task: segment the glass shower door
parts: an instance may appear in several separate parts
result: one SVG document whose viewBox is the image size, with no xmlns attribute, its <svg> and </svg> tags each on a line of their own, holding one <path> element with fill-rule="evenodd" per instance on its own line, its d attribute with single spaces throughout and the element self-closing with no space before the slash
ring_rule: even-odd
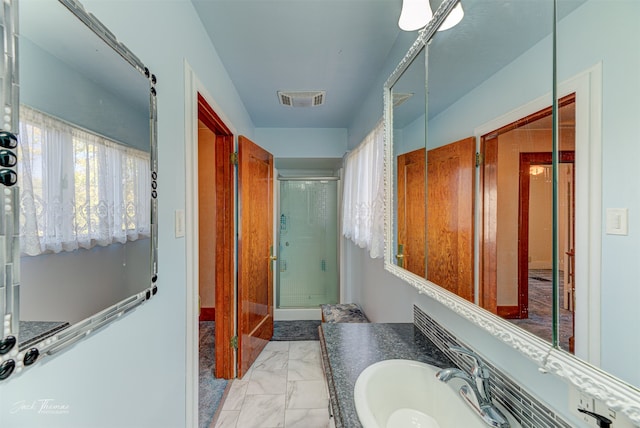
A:
<svg viewBox="0 0 640 428">
<path fill-rule="evenodd" d="M 339 276 L 337 250 L 338 240 L 337 217 L 337 181 L 321 180 L 280 180 L 280 192 L 278 277 L 276 291 L 276 306 L 281 309 L 290 308 L 316 308 L 321 304 L 339 302 Z"/>
</svg>

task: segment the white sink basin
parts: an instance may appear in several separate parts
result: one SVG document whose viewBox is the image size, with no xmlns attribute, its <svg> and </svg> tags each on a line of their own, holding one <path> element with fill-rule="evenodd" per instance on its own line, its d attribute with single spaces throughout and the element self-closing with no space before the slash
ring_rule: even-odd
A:
<svg viewBox="0 0 640 428">
<path fill-rule="evenodd" d="M 434 377 L 440 368 L 412 360 L 386 360 L 374 364 L 366 368 L 360 375 L 355 384 L 354 395 L 356 410 L 363 428 L 471 428 L 475 427 L 482 428 L 486 426 L 479 416 L 471 410 L 458 393 L 459 387 L 463 384 L 461 380 L 454 379 L 448 383 L 443 383 Z M 508 415 L 507 417 L 513 428 L 520 426 Z"/>
</svg>

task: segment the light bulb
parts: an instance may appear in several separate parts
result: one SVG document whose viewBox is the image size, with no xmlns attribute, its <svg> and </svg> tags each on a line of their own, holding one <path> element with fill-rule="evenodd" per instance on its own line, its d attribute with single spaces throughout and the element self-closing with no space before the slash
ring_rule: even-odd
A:
<svg viewBox="0 0 640 428">
<path fill-rule="evenodd" d="M 456 5 L 456 6 L 449 14 L 438 30 L 438 31 L 442 31 L 447 30 L 455 26 L 464 18 L 464 13 L 461 2 Z"/>
<path fill-rule="evenodd" d="M 427 25 L 427 24 L 431 19 L 433 14 L 428 0 L 403 0 L 402 9 L 398 24 L 401 29 L 405 31 L 412 31 L 417 30 Z"/>
</svg>

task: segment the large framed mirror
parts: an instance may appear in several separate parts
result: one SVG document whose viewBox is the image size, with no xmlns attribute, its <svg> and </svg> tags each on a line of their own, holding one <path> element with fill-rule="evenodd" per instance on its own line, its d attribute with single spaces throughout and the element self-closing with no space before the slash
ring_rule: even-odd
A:
<svg viewBox="0 0 640 428">
<path fill-rule="evenodd" d="M 415 46 L 415 56 L 407 60 L 407 66 L 391 89 L 391 106 L 393 117 L 393 152 L 394 186 L 396 195 L 394 211 L 396 220 L 394 234 L 395 261 L 398 266 L 424 278 L 426 271 L 426 261 L 425 196 L 425 173 L 426 169 L 425 144 L 426 120 L 426 89 L 425 82 L 426 48 L 421 43 Z"/>
<path fill-rule="evenodd" d="M 640 298 L 628 285 L 638 281 L 631 257 L 637 258 L 637 243 L 627 227 L 637 200 L 630 189 L 631 159 L 632 114 L 639 113 L 637 97 L 625 98 L 637 88 L 637 66 L 640 50 L 617 49 L 624 40 L 637 40 L 640 9 L 634 1 L 615 2 L 615 6 L 599 0 L 538 2 L 490 2 L 479 0 L 442 1 L 433 18 L 385 85 L 386 165 L 387 205 L 385 269 L 516 348 L 546 369 L 559 375 L 596 398 L 603 399 L 638 423 L 640 416 L 640 373 L 633 362 L 640 340 L 620 335 L 622 325 L 636 325 L 636 312 L 632 307 Z M 412 68 L 417 49 L 427 46 L 424 158 L 424 220 L 412 229 L 424 239 L 425 263 L 417 268 L 407 263 L 401 246 L 406 169 L 400 169 L 399 154 L 403 153 L 404 124 L 396 123 L 396 96 Z M 459 25 L 445 31 L 436 31 L 455 5 L 461 4 L 465 15 Z M 629 17 L 613 28 L 614 16 Z M 625 165 L 622 173 L 612 164 Z M 609 22 L 597 17 L 611 15 Z"/>
<path fill-rule="evenodd" d="M 15 174 L 16 184 L 4 180 L 4 209 L 13 215 L 4 223 L 5 255 L 5 274 L 12 281 L 3 288 L 5 326 L 1 376 L 4 380 L 13 372 L 19 372 L 44 356 L 54 354 L 119 317 L 152 297 L 157 292 L 157 216 L 156 79 L 135 55 L 121 43 L 92 15 L 74 0 L 47 1 L 20 0 L 18 17 L 14 17 L 12 30 L 20 47 L 11 79 L 19 83 L 20 91 L 13 94 L 11 111 L 16 120 L 7 132 L 16 137 L 16 145 L 7 156 L 16 157 L 11 169 Z"/>
</svg>

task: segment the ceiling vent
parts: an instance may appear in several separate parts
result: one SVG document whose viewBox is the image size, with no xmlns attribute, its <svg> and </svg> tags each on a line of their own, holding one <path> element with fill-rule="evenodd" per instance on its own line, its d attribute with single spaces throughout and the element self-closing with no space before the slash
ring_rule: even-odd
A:
<svg viewBox="0 0 640 428">
<path fill-rule="evenodd" d="M 295 107 L 307 107 L 318 106 L 324 104 L 326 92 L 324 91 L 300 91 L 296 92 L 292 91 L 278 91 L 277 93 L 281 104 L 286 106 Z"/>
<path fill-rule="evenodd" d="M 394 108 L 399 106 L 405 102 L 414 95 L 412 94 L 414 93 L 393 93 L 393 104 Z"/>
</svg>

